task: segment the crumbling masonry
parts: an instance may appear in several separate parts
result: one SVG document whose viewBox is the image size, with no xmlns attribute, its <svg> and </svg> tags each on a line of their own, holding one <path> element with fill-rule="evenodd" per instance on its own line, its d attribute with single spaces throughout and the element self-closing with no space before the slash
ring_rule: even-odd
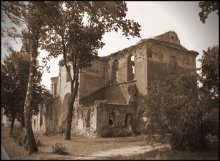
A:
<svg viewBox="0 0 220 161">
<path fill-rule="evenodd" d="M 198 53 L 194 51 L 190 51 L 180 45 L 180 41 L 176 33 L 172 31 L 170 31 L 156 37 L 142 40 L 135 45 L 129 47 L 105 57 L 96 57 L 92 62 L 92 66 L 86 69 L 80 71 L 79 81 L 80 83 L 78 96 L 75 102 L 72 129 L 73 134 L 94 137 L 105 137 L 128 136 L 136 133 L 140 133 L 142 129 L 140 122 L 145 121 L 137 113 L 139 106 L 139 96 L 147 95 L 147 87 L 150 82 L 157 79 L 162 79 L 167 74 L 175 70 L 182 72 L 188 72 L 196 68 L 196 57 Z M 41 105 L 41 116 L 35 116 L 32 121 L 35 126 L 33 125 L 34 130 L 48 133 L 63 132 L 65 127 L 65 122 L 67 111 L 67 104 L 70 94 L 70 81 L 64 66 L 60 66 L 60 72 L 58 77 L 51 78 L 52 84 L 52 93 L 54 97 L 48 105 Z M 44 121 L 39 126 L 36 122 L 39 122 L 40 118 Z"/>
</svg>

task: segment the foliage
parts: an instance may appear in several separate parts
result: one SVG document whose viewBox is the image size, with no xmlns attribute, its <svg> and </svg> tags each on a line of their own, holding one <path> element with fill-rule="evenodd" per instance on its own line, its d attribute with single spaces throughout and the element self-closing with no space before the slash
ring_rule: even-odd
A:
<svg viewBox="0 0 220 161">
<path fill-rule="evenodd" d="M 61 143 L 56 143 L 51 146 L 52 150 L 53 153 L 57 154 L 66 155 L 67 154 L 67 150 L 65 146 L 66 145 L 64 145 Z"/>
<path fill-rule="evenodd" d="M 118 31 L 118 29 L 121 29 L 124 35 L 139 36 L 140 25 L 132 20 L 125 19 L 127 8 L 125 2 L 98 2 L 94 1 L 86 2 L 76 2 L 71 1 L 69 2 L 45 2 L 45 5 L 41 11 L 47 15 L 45 21 L 48 22 L 44 28 L 47 34 L 43 38 L 44 42 L 42 47 L 49 51 L 51 55 L 56 56 L 62 53 L 65 47 L 67 53 L 66 60 L 68 62 L 72 62 L 75 55 L 78 55 L 80 62 L 80 69 L 88 66 L 92 55 L 97 55 L 97 50 L 105 44 L 101 40 L 103 34 L 112 30 Z"/>
<path fill-rule="evenodd" d="M 201 59 L 199 60 L 201 63 L 201 76 L 199 80 L 200 81 L 202 85 L 200 89 L 199 95 L 199 99 L 200 105 L 203 110 L 203 121 L 202 128 L 204 133 L 209 135 L 213 135 L 218 138 L 219 138 L 219 46 L 208 47 L 207 51 L 203 51 L 203 55 Z M 199 1 L 199 7 L 203 10 L 199 13 L 200 19 L 204 24 L 210 13 L 213 12 L 217 11 L 218 16 L 219 14 L 219 2 L 217 1 Z"/>
<path fill-rule="evenodd" d="M 214 101 L 215 99 L 217 103 L 218 101 L 219 103 L 219 46 L 214 46 L 212 47 L 207 49 L 207 51 L 203 51 L 203 55 L 201 59 L 199 60 L 201 63 L 201 77 L 200 82 L 201 80 L 203 90 L 207 90 L 208 93 L 208 90 L 210 94 Z M 218 104 L 217 104 L 218 106 L 220 105 Z"/>
<path fill-rule="evenodd" d="M 24 85 L 27 81 L 24 76 L 22 80 L 18 80 L 21 75 L 21 78 L 24 74 L 20 70 L 16 72 L 15 66 L 12 62 L 12 58 L 15 58 L 18 54 L 13 51 L 12 51 L 11 55 L 7 56 L 5 60 L 4 59 L 4 64 L 1 64 L 1 74 L 2 78 L 1 85 L 1 106 L 4 110 L 7 117 L 12 118 L 12 115 L 16 116 L 20 108 L 20 96 L 21 98 L 24 94 L 23 95 L 22 91 L 18 91 L 19 84 L 20 86 Z M 20 68 L 23 68 L 22 65 L 26 66 L 25 61 L 20 63 Z M 17 95 L 18 92 L 21 92 L 20 95 Z M 25 71 L 26 70 L 22 71 L 25 72 Z M 17 108 L 14 107 L 18 106 L 17 107 Z M 16 73 L 19 72 L 21 73 Z"/>
<path fill-rule="evenodd" d="M 199 80 L 201 82 L 201 86 L 199 90 L 199 100 L 200 104 L 199 104 L 202 110 L 203 114 L 203 121 L 202 128 L 205 134 L 206 135 L 210 135 L 217 136 L 219 139 L 219 46 L 208 47 L 207 51 L 203 51 L 203 55 L 201 59 L 199 60 L 201 63 L 201 76 Z"/>
<path fill-rule="evenodd" d="M 163 80 L 158 80 L 151 82 L 148 88 L 148 95 L 144 99 L 146 107 L 144 110 L 144 114 L 147 118 L 149 122 L 147 126 L 149 136 L 152 136 L 156 134 L 166 137 L 169 133 L 171 137 L 170 142 L 173 149 L 194 150 L 203 148 L 205 145 L 205 137 L 208 133 L 216 131 L 216 123 L 210 122 L 210 120 L 218 121 L 218 118 L 209 114 L 213 104 L 209 104 L 211 98 L 206 96 L 206 91 L 203 91 L 200 87 L 199 89 L 196 83 L 199 76 L 194 73 L 189 74 L 179 74 L 169 75 Z M 207 106 L 204 106 L 204 101 Z M 207 125 L 209 125 L 209 131 L 207 126 Z M 210 110 L 207 110 L 208 107 Z"/>
<path fill-rule="evenodd" d="M 147 117 L 150 118 L 149 131 L 155 133 L 161 134 L 170 133 L 171 135 L 171 144 L 173 149 L 180 148 L 185 148 L 190 146 L 186 144 L 192 144 L 192 142 L 195 138 L 195 136 L 189 134 L 198 130 L 197 123 L 199 119 L 195 119 L 198 109 L 195 109 L 196 97 L 196 90 L 195 79 L 188 79 L 182 75 L 178 76 L 178 77 L 171 75 L 162 82 L 158 82 L 153 83 L 148 89 L 149 92 L 146 100 L 148 108 Z M 195 87 L 190 87 L 193 83 Z"/>
<path fill-rule="evenodd" d="M 207 19 L 209 14 L 212 12 L 217 11 L 217 14 L 219 14 L 219 2 L 217 1 L 200 1 L 198 7 L 199 5 L 199 9 L 200 8 L 203 10 L 199 13 L 200 19 L 201 22 L 202 20 L 202 23 L 205 23 L 206 19 Z"/>
<path fill-rule="evenodd" d="M 4 61 L 1 65 L 2 70 L 1 71 L 2 80 L 1 87 L 1 106 L 4 110 L 7 117 L 12 118 L 12 115 L 15 115 L 18 120 L 22 122 L 24 111 L 24 103 L 26 95 L 28 79 L 29 74 L 30 58 L 27 54 L 17 52 L 10 48 L 10 54 L 6 57 Z M 34 90 L 33 94 L 35 99 L 31 101 L 32 110 L 32 114 L 37 114 L 38 112 L 38 104 L 42 102 L 45 98 L 43 93 L 45 93 L 45 91 L 44 87 L 42 87 L 40 83 L 41 79 L 41 73 L 42 72 L 38 71 L 35 74 L 33 84 L 33 88 Z"/>
</svg>

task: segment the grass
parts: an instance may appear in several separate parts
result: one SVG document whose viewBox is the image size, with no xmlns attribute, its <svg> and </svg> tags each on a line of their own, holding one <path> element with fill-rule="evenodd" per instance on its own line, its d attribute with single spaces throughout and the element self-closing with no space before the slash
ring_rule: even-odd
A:
<svg viewBox="0 0 220 161">
<path fill-rule="evenodd" d="M 56 159 L 63 160 L 72 160 L 81 157 L 83 160 L 83 157 L 88 157 L 94 153 L 101 151 L 105 151 L 119 148 L 124 147 L 139 146 L 143 146 L 148 145 L 147 140 L 146 142 L 146 137 L 142 136 L 134 137 L 112 138 L 96 138 L 92 139 L 79 137 L 72 137 L 72 141 L 65 141 L 63 135 L 50 136 L 50 137 L 40 134 L 36 134 L 37 138 L 45 145 L 38 148 L 39 152 L 31 155 L 28 155 L 27 151 L 16 143 L 13 138 L 8 137 L 9 128 L 1 128 L 1 138 L 2 144 L 11 159 L 28 160 L 52 160 Z M 172 151 L 169 153 L 162 153 L 154 152 L 146 154 L 141 154 L 129 156 L 124 156 L 104 157 L 94 158 L 100 160 L 106 159 L 111 160 L 154 160 L 215 160 L 219 160 L 219 154 L 217 149 L 212 151 L 188 152 L 176 151 Z M 68 155 L 59 155 L 52 152 L 51 146 L 58 142 L 63 144 L 67 150 Z"/>
</svg>

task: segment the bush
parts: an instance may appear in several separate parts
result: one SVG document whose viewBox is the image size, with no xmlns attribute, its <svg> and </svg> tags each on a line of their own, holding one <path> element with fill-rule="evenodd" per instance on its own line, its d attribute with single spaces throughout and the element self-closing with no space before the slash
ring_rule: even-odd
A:
<svg viewBox="0 0 220 161">
<path fill-rule="evenodd" d="M 67 154 L 66 150 L 67 150 L 65 146 L 61 143 L 55 143 L 55 144 L 51 146 L 52 150 L 53 153 L 58 154 L 64 155 Z"/>
<path fill-rule="evenodd" d="M 209 139 L 207 144 L 206 136 L 210 134 L 218 138 L 219 136 L 219 99 L 213 99 L 213 96 L 209 94 L 209 90 L 196 86 L 196 80 L 197 76 L 193 74 L 175 74 L 173 75 L 169 75 L 163 80 L 157 80 L 150 83 L 148 87 L 148 96 L 141 96 L 139 103 L 139 110 L 140 116 L 147 118 L 147 123 L 145 128 L 147 133 L 150 137 L 158 134 L 164 138 L 164 134 L 169 133 L 170 135 L 170 142 L 172 149 L 177 150 L 190 150 L 190 151 L 203 149 L 208 148 L 211 146 L 215 147 L 219 144 L 217 139 Z"/>
<path fill-rule="evenodd" d="M 204 142 L 207 132 L 212 133 L 218 135 L 216 126 L 219 122 L 217 117 L 217 112 L 210 112 L 211 103 L 210 98 L 206 92 L 199 90 L 196 84 L 196 75 L 192 74 L 176 74 L 172 75 L 168 75 L 164 80 L 157 80 L 148 85 L 148 95 L 144 98 L 145 106 L 143 112 L 142 112 L 149 121 L 146 128 L 147 130 L 147 134 L 152 135 L 158 134 L 162 136 L 167 133 L 170 134 L 170 143 L 173 150 L 189 150 L 191 151 L 206 148 L 205 142 Z M 213 102 L 213 106 L 216 104 Z"/>
</svg>

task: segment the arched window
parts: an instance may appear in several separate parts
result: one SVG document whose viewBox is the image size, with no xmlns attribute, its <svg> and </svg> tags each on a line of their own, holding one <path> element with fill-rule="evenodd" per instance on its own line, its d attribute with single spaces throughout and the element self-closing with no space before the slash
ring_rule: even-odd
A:
<svg viewBox="0 0 220 161">
<path fill-rule="evenodd" d="M 135 56 L 131 55 L 129 57 L 128 55 L 127 64 L 128 64 L 127 67 L 127 81 L 133 80 L 135 75 L 135 70 L 134 57 Z"/>
<path fill-rule="evenodd" d="M 110 127 L 114 126 L 114 113 L 112 112 L 110 113 L 109 114 L 109 124 L 108 122 L 109 126 Z"/>
<path fill-rule="evenodd" d="M 90 108 L 87 112 L 86 123 L 86 127 L 90 127 L 90 111 L 91 113 Z"/>
</svg>

